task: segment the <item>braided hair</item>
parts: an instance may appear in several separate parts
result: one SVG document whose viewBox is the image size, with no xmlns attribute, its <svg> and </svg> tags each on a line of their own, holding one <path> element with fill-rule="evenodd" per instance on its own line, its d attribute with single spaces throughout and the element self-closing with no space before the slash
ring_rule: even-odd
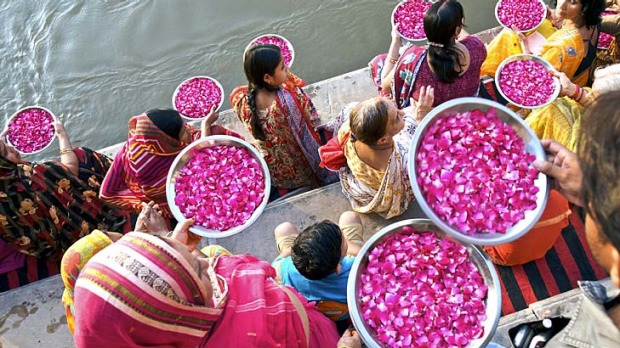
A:
<svg viewBox="0 0 620 348">
<path fill-rule="evenodd" d="M 282 59 L 282 55 L 279 47 L 272 44 L 262 44 L 253 46 L 245 52 L 244 61 L 244 70 L 248 83 L 248 104 L 252 113 L 251 122 L 251 128 L 253 137 L 258 140 L 265 141 L 266 137 L 265 133 L 261 125 L 256 104 L 256 95 L 259 89 L 264 89 L 271 92 L 277 91 L 279 87 L 274 87 L 264 81 L 265 74 L 274 75 L 276 69 Z"/>
<path fill-rule="evenodd" d="M 455 0 L 443 0 L 433 4 L 424 16 L 424 30 L 428 41 L 439 45 L 430 45 L 427 52 L 430 66 L 435 76 L 443 83 L 450 83 L 460 76 L 463 71 L 463 65 L 461 62 L 463 55 L 457 48 L 455 44 L 455 40 L 457 28 L 463 24 L 464 12 L 462 5 Z"/>
</svg>

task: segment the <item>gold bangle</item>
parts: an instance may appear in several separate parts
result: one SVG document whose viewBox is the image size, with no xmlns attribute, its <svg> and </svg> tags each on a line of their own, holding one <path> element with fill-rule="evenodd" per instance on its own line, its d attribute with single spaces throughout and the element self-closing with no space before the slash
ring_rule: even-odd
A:
<svg viewBox="0 0 620 348">
<path fill-rule="evenodd" d="M 69 149 L 63 149 L 59 151 L 61 152 L 59 152 L 61 156 L 65 154 L 68 154 L 73 152 L 74 150 L 71 148 L 67 148 Z"/>
</svg>

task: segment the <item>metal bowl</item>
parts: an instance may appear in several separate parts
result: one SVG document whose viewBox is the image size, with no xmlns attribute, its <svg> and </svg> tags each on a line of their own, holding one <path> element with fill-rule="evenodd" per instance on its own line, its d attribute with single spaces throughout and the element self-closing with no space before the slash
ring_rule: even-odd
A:
<svg viewBox="0 0 620 348">
<path fill-rule="evenodd" d="M 173 215 L 177 221 L 183 221 L 185 217 L 175 202 L 176 192 L 174 187 L 176 179 L 180 171 L 193 156 L 198 151 L 205 148 L 221 145 L 238 147 L 246 149 L 250 156 L 256 160 L 262 169 L 265 181 L 264 196 L 263 201 L 256 208 L 248 220 L 243 224 L 224 231 L 208 229 L 203 226 L 197 225 L 190 226 L 190 231 L 201 236 L 211 238 L 219 238 L 228 237 L 243 231 L 255 222 L 262 213 L 269 200 L 271 179 L 267 165 L 262 156 L 252 145 L 241 139 L 234 137 L 222 135 L 215 135 L 202 138 L 192 143 L 177 155 L 168 173 L 166 185 L 166 191 L 167 201 Z"/>
<path fill-rule="evenodd" d="M 397 222 L 385 227 L 375 234 L 364 244 L 355 260 L 348 280 L 347 293 L 349 313 L 355 327 L 365 344 L 369 347 L 377 348 L 383 347 L 377 338 L 374 329 L 370 327 L 362 317 L 362 311 L 358 293 L 362 285 L 361 276 L 368 264 L 368 256 L 371 250 L 385 239 L 399 231 L 405 226 L 411 226 L 417 231 L 432 231 L 442 238 L 448 238 L 465 246 L 469 253 L 470 259 L 476 266 L 481 274 L 488 289 L 487 297 L 485 301 L 487 318 L 484 322 L 484 336 L 470 342 L 466 347 L 470 348 L 477 347 L 483 347 L 492 339 L 501 314 L 501 290 L 498 276 L 494 266 L 486 254 L 475 246 L 471 244 L 457 241 L 448 236 L 439 228 L 428 219 L 411 219 Z"/>
<path fill-rule="evenodd" d="M 502 1 L 501 0 L 496 3 L 496 4 L 494 13 L 497 21 L 501 26 L 510 30 L 512 30 L 513 29 L 505 25 L 504 24 L 499 18 L 498 12 L 499 8 L 499 4 L 500 5 Z M 534 27 L 530 29 L 524 30 L 517 30 L 517 32 L 524 33 L 530 32 L 535 30 L 543 23 L 546 18 L 546 11 L 544 11 L 541 19 L 538 24 Z M 547 6 L 543 0 L 539 0 L 539 1 L 545 9 L 546 7 Z"/>
<path fill-rule="evenodd" d="M 191 80 L 198 78 L 208 79 L 215 83 L 218 88 L 220 89 L 221 93 L 221 97 L 219 102 L 216 107 L 215 111 L 217 112 L 221 107 L 224 101 L 225 95 L 224 89 L 220 83 L 215 79 L 209 76 L 200 75 L 194 76 L 187 79 L 180 83 L 175 90 L 172 96 L 172 104 L 174 109 L 178 111 L 176 104 L 176 97 L 180 89 L 183 85 Z M 179 114 L 185 119 L 189 121 L 198 121 L 204 119 L 208 114 L 204 115 L 203 117 L 195 118 L 187 116 L 183 114 L 179 111 Z"/>
<path fill-rule="evenodd" d="M 294 48 L 290 41 L 284 37 L 280 35 L 274 34 L 264 34 L 266 35 L 261 35 L 251 40 L 245 48 L 243 54 L 244 59 L 245 59 L 245 55 L 249 48 L 255 45 L 256 45 L 256 41 L 262 38 L 267 37 L 273 37 L 277 38 L 281 40 L 286 44 L 288 48 L 291 53 L 291 60 L 288 66 L 290 69 L 293 64 L 295 57 L 295 53 Z"/>
<path fill-rule="evenodd" d="M 498 117 L 504 122 L 512 126 L 525 143 L 525 151 L 535 155 L 538 160 L 546 160 L 546 155 L 540 141 L 530 127 L 516 114 L 506 107 L 495 102 L 484 99 L 468 97 L 455 99 L 444 103 L 434 109 L 426 116 L 418 127 L 414 135 L 409 153 L 408 173 L 415 197 L 422 210 L 436 225 L 452 237 L 463 242 L 479 245 L 498 245 L 511 242 L 521 237 L 531 230 L 540 218 L 547 203 L 549 192 L 548 179 L 545 174 L 539 173 L 534 183 L 539 189 L 536 200 L 537 208 L 525 212 L 523 219 L 511 227 L 504 233 L 483 233 L 477 232 L 472 235 L 463 233 L 440 218 L 428 204 L 417 182 L 417 154 L 429 128 L 437 119 L 472 110 L 486 111 L 492 108 L 496 109 Z"/>
<path fill-rule="evenodd" d="M 9 119 L 6 124 L 5 131 L 8 131 L 9 126 L 15 117 L 21 113 L 26 110 L 33 109 L 40 109 L 45 111 L 53 117 L 53 121 L 57 121 L 57 117 L 48 109 L 41 106 L 35 105 L 33 106 L 28 106 L 20 109 L 15 112 Z M 52 125 L 54 128 L 54 134 L 46 146 L 36 151 L 32 152 L 25 152 L 21 151 L 18 147 L 11 143 L 8 134 L 5 139 L 9 146 L 13 146 L 20 154 L 25 155 L 35 154 L 43 151 L 50 147 L 51 145 L 57 137 L 57 132 L 56 128 Z"/>
<path fill-rule="evenodd" d="M 503 97 L 511 103 L 521 108 L 530 109 L 543 107 L 551 103 L 557 99 L 561 90 L 561 86 L 560 82 L 558 78 L 554 76 L 553 79 L 555 84 L 555 88 L 554 92 L 546 103 L 540 105 L 532 106 L 527 106 L 519 104 L 515 102 L 504 94 L 502 90 L 500 85 L 499 80 L 500 73 L 505 66 L 507 64 L 514 61 L 522 61 L 529 60 L 537 62 L 543 65 L 547 69 L 553 73 L 558 71 L 548 61 L 543 58 L 534 55 L 528 54 L 520 54 L 511 56 L 503 60 L 498 67 L 495 74 L 495 83 L 498 90 Z"/>
<path fill-rule="evenodd" d="M 399 30 L 398 32 L 399 34 L 404 41 L 411 43 L 421 43 L 425 41 L 426 41 L 426 37 L 418 39 L 411 38 L 404 36 Z M 398 8 L 401 7 L 406 0 L 400 2 L 396 5 L 392 11 L 391 16 L 391 23 L 393 26 L 394 22 L 394 16 Z M 428 2 L 433 3 L 437 1 L 435 0 L 425 0 L 425 2 Z"/>
</svg>

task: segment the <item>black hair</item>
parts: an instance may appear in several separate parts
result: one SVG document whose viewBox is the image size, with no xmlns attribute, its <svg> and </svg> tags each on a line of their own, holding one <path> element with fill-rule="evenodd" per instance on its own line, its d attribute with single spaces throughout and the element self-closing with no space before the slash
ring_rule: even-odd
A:
<svg viewBox="0 0 620 348">
<path fill-rule="evenodd" d="M 599 95 L 588 108 L 583 118 L 578 146 L 581 161 L 580 165 L 582 172 L 582 189 L 581 196 L 583 200 L 585 209 L 599 226 L 600 234 L 612 243 L 616 249 L 620 252 L 620 90 L 613 90 Z"/>
<path fill-rule="evenodd" d="M 605 0 L 580 0 L 581 2 L 582 8 L 581 12 L 584 20 L 584 24 L 589 28 L 592 28 L 598 25 L 601 21 L 601 14 L 605 9 Z"/>
<path fill-rule="evenodd" d="M 166 134 L 171 137 L 177 140 L 180 140 L 180 133 L 183 126 L 185 122 L 183 120 L 178 111 L 171 109 L 153 109 L 146 112 L 146 114 L 151 121 Z"/>
<path fill-rule="evenodd" d="M 457 28 L 463 25 L 464 11 L 462 5 L 455 0 L 443 0 L 433 4 L 426 13 L 424 17 L 424 29 L 428 42 L 436 43 L 444 47 L 438 47 L 433 45 L 429 45 L 428 51 L 428 62 L 434 74 L 441 82 L 450 83 L 454 80 L 459 77 L 463 70 L 463 65 L 461 61 L 464 57 L 461 51 L 457 49 L 455 42 Z"/>
<path fill-rule="evenodd" d="M 318 280 L 323 278 L 335 271 L 342 257 L 342 241 L 343 236 L 339 226 L 328 220 L 311 225 L 297 236 L 291 249 L 291 257 L 294 265 L 301 275 L 311 280 Z"/>
<path fill-rule="evenodd" d="M 276 91 L 279 86 L 272 86 L 264 81 L 265 74 L 274 75 L 276 69 L 282 59 L 282 55 L 280 49 L 277 45 L 269 44 L 262 44 L 253 46 L 245 52 L 244 61 L 244 70 L 248 83 L 248 102 L 252 114 L 251 123 L 252 134 L 255 139 L 265 141 L 266 136 L 260 122 L 256 102 L 256 94 L 259 89 L 265 89 L 269 91 Z"/>
</svg>

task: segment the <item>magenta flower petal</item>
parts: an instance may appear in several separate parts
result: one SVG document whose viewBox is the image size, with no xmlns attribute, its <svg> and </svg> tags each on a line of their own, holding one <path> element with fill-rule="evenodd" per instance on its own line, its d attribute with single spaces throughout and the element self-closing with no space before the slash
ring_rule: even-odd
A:
<svg viewBox="0 0 620 348">
<path fill-rule="evenodd" d="M 398 4 L 395 9 L 393 15 L 393 22 L 399 24 L 398 29 L 399 33 L 405 38 L 412 40 L 424 39 L 426 36 L 424 30 L 423 23 L 424 15 L 432 5 L 431 2 L 423 0 L 407 0 L 409 1 L 404 1 Z"/>
<path fill-rule="evenodd" d="M 54 119 L 52 115 L 47 111 L 41 108 L 35 107 L 31 107 L 23 110 L 13 117 L 8 125 L 8 134 L 7 132 L 8 141 L 19 151 L 26 154 L 33 153 L 41 150 L 50 144 L 53 140 L 55 134 L 55 130 L 53 125 Z"/>
<path fill-rule="evenodd" d="M 174 101 L 175 108 L 183 115 L 190 118 L 201 118 L 207 116 L 213 106 L 220 107 L 224 97 L 224 92 L 216 81 L 209 77 L 195 77 L 184 82 L 179 86 Z"/>
<path fill-rule="evenodd" d="M 538 26 L 546 16 L 546 7 L 538 0 L 501 0 L 497 6 L 496 12 L 497 18 L 502 25 L 507 28 L 512 28 L 513 24 L 519 31 L 524 31 L 531 30 Z"/>
</svg>

